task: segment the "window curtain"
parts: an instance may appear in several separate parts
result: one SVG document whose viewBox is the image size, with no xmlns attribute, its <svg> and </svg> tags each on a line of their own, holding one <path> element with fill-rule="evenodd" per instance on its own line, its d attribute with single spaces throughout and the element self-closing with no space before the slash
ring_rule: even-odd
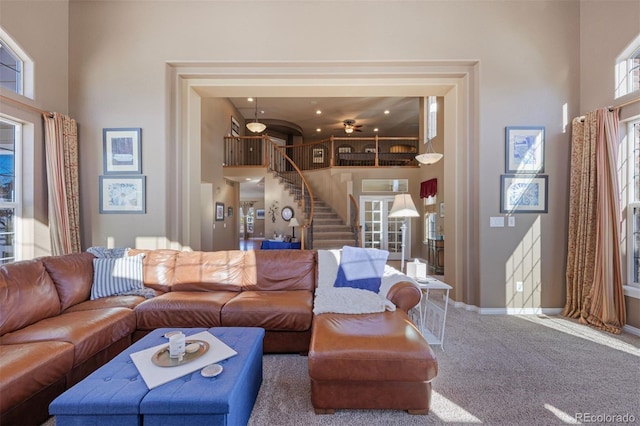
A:
<svg viewBox="0 0 640 426">
<path fill-rule="evenodd" d="M 567 297 L 562 315 L 571 318 L 579 318 L 580 322 L 618 335 L 626 321 L 622 281 L 619 239 L 621 226 L 618 195 L 617 168 L 618 130 L 619 123 L 618 112 L 602 108 L 587 114 L 583 120 L 579 118 L 574 119 L 572 125 L 571 158 L 569 201 L 569 233 L 566 277 Z"/>
<path fill-rule="evenodd" d="M 420 197 L 422 198 L 426 198 L 435 196 L 437 193 L 437 178 L 434 178 L 429 180 L 421 182 L 420 189 Z"/>
<path fill-rule="evenodd" d="M 48 198 L 49 222 L 52 250 L 52 255 L 58 255 L 81 252 L 80 236 L 78 154 L 77 124 L 74 120 L 59 113 L 54 113 L 52 117 L 46 114 L 44 115 L 45 131 L 45 144 L 46 166 L 48 185 Z"/>
</svg>

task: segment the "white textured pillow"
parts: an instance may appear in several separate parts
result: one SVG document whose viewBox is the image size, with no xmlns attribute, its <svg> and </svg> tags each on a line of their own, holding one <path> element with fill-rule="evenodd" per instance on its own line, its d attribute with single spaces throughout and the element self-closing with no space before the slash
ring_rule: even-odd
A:
<svg viewBox="0 0 640 426">
<path fill-rule="evenodd" d="M 129 256 L 118 258 L 97 258 L 93 259 L 94 273 L 94 278 L 90 296 L 91 300 L 137 290 L 144 290 L 143 277 L 143 262 L 144 254 L 140 254 L 133 256 Z"/>
</svg>

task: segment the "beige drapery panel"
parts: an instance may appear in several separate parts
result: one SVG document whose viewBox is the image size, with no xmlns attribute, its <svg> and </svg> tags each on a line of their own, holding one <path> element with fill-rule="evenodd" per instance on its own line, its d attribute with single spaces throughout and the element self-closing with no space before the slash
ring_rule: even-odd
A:
<svg viewBox="0 0 640 426">
<path fill-rule="evenodd" d="M 59 113 L 54 113 L 52 117 L 44 113 L 46 163 L 48 186 L 48 197 L 49 223 L 53 256 L 81 252 L 80 233 L 79 192 L 78 165 L 78 149 L 77 126 L 76 121 Z"/>
<path fill-rule="evenodd" d="M 604 108 L 586 114 L 583 120 L 577 118 L 573 120 L 572 126 L 568 253 L 566 275 L 567 299 L 562 315 L 572 318 L 579 318 L 580 322 L 617 334 L 626 321 L 620 259 L 620 216 L 618 195 L 617 168 L 618 130 L 619 122 L 617 109 L 612 112 Z"/>
</svg>

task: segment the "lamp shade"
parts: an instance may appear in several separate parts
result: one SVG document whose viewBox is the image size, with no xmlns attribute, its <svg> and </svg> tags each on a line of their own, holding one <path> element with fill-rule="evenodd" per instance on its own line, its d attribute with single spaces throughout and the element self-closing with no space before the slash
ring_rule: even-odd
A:
<svg viewBox="0 0 640 426">
<path fill-rule="evenodd" d="M 417 155 L 415 158 L 418 162 L 428 165 L 433 164 L 437 162 L 441 159 L 443 158 L 443 154 L 439 153 L 431 152 L 433 153 L 425 153 Z"/>
<path fill-rule="evenodd" d="M 296 218 L 294 217 L 290 219 L 288 227 L 293 227 L 300 226 Z"/>
<path fill-rule="evenodd" d="M 260 133 L 266 129 L 266 125 L 257 121 L 253 121 L 246 124 L 247 129 L 254 133 Z"/>
<path fill-rule="evenodd" d="M 419 215 L 410 195 L 411 194 L 399 194 L 396 195 L 390 212 L 388 216 L 392 218 L 401 217 L 418 217 Z"/>
</svg>

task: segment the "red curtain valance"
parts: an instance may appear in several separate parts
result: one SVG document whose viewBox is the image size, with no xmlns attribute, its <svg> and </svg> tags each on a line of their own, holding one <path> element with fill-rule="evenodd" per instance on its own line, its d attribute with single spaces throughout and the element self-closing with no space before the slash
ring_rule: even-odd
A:
<svg viewBox="0 0 640 426">
<path fill-rule="evenodd" d="M 429 180 L 421 182 L 420 193 L 420 197 L 422 198 L 426 198 L 437 195 L 437 178 L 434 178 Z"/>
</svg>

